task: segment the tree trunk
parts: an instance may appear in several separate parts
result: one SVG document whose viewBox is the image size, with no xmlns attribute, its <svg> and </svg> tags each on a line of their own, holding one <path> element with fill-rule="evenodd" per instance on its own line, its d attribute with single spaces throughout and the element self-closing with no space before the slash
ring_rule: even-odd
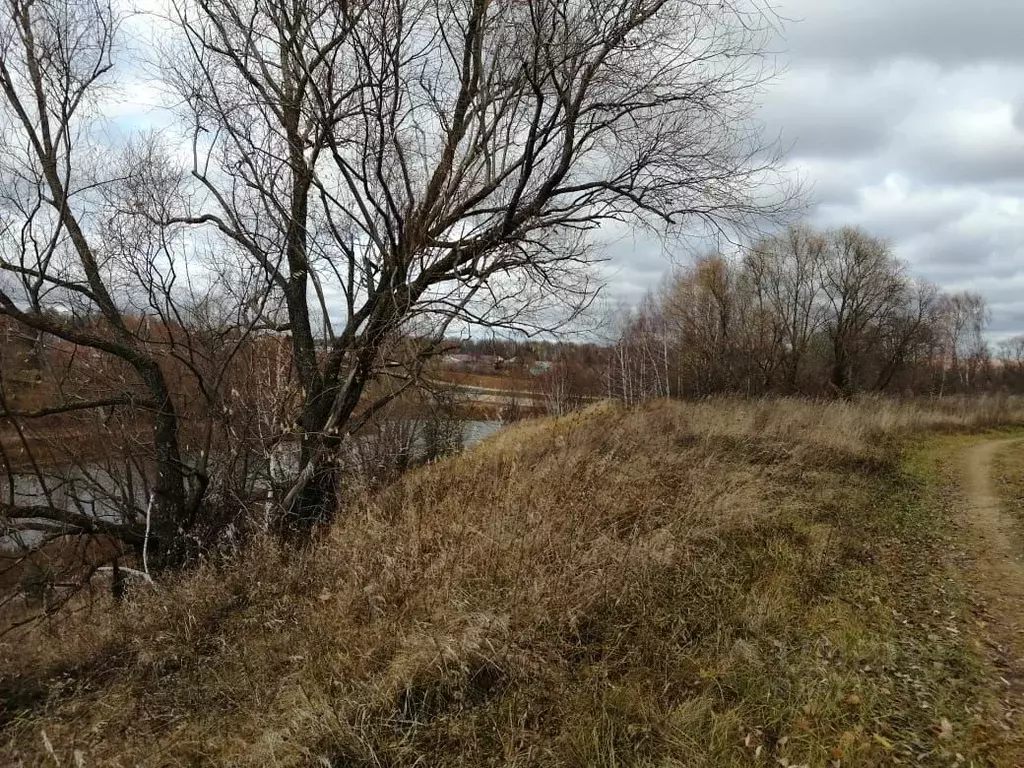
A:
<svg viewBox="0 0 1024 768">
<path fill-rule="evenodd" d="M 194 527 L 201 499 L 195 499 L 190 505 L 186 492 L 186 485 L 179 445 L 178 417 L 163 375 L 156 362 L 139 368 L 140 376 L 156 402 L 160 404 L 154 418 L 154 440 L 156 475 L 153 491 L 152 515 L 154 540 L 151 544 L 155 569 L 181 566 L 189 555 L 187 537 Z"/>
</svg>

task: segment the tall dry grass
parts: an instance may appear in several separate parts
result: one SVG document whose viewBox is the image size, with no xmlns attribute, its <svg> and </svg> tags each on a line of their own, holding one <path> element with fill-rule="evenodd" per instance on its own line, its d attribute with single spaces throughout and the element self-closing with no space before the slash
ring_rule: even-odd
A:
<svg viewBox="0 0 1024 768">
<path fill-rule="evenodd" d="M 68 619 L 60 629 L 7 637 L 0 650 L 3 755 L 32 764 L 81 759 L 85 765 L 687 765 L 755 762 L 873 764 L 894 745 L 893 733 L 874 740 L 885 699 L 865 682 L 862 666 L 909 664 L 884 596 L 902 577 L 876 564 L 907 521 L 886 507 L 901 492 L 895 458 L 900 439 L 927 429 L 972 429 L 1021 419 L 1016 403 L 994 400 L 976 403 L 744 401 L 658 402 L 628 411 L 607 403 L 561 419 L 521 423 L 461 455 L 415 471 L 390 488 L 355 499 L 311 552 L 282 552 L 266 541 L 228 565 L 212 566 L 126 602 Z M 966 688 L 947 684 L 931 705 L 967 697 Z"/>
</svg>

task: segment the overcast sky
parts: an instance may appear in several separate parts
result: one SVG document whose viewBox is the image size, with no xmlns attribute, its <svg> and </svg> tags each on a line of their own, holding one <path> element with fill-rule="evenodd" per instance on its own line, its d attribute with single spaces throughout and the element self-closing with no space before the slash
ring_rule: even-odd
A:
<svg viewBox="0 0 1024 768">
<path fill-rule="evenodd" d="M 764 96 L 761 116 L 769 133 L 782 135 L 789 163 L 809 183 L 810 221 L 821 226 L 855 224 L 889 240 L 916 274 L 953 290 L 971 289 L 986 296 L 993 310 L 993 337 L 1024 332 L 1024 0 L 775 0 L 774 7 L 787 20 L 783 35 L 774 45 L 785 72 Z M 632 302 L 659 279 L 668 266 L 659 246 L 625 237 L 611 246 L 614 263 L 610 292 Z"/>
<path fill-rule="evenodd" d="M 985 295 L 993 311 L 992 336 L 996 339 L 1024 331 L 1024 0 L 768 0 L 783 19 L 782 31 L 771 47 L 784 71 L 763 95 L 760 116 L 768 136 L 778 136 L 788 149 L 787 164 L 808 186 L 808 220 L 821 227 L 855 224 L 890 241 L 899 255 L 910 263 L 913 274 L 953 290 L 969 289 Z M 633 304 L 659 283 L 672 264 L 658 243 L 623 229 L 607 230 L 604 240 L 609 259 L 607 299 Z M 162 118 L 144 105 L 160 101 L 140 82 L 120 114 L 125 127 L 159 124 Z"/>
</svg>

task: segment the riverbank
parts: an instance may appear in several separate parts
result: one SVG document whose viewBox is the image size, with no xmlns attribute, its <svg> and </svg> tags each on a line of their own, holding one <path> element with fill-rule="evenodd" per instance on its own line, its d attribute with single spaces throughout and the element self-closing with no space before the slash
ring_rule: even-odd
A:
<svg viewBox="0 0 1024 768">
<path fill-rule="evenodd" d="M 249 765 L 559 765 L 875 765 L 897 761 L 949 765 L 959 760 L 1003 764 L 1014 748 L 994 666 L 970 607 L 975 588 L 960 567 L 953 535 L 964 511 L 948 485 L 959 477 L 939 469 L 959 455 L 959 441 L 989 440 L 986 430 L 1021 419 L 1007 410 L 900 406 L 879 400 L 866 403 L 745 402 L 657 403 L 628 411 L 606 404 L 561 419 L 531 421 L 505 430 L 464 453 L 413 472 L 391 487 L 354 500 L 326 539 L 308 554 L 286 556 L 267 543 L 233 562 L 136 594 L 126 604 L 72 616 L 57 634 L 9 635 L 0 645 L 5 713 L 0 750 L 12 763 L 73 762 L 76 749 L 86 765 L 195 763 Z"/>
</svg>

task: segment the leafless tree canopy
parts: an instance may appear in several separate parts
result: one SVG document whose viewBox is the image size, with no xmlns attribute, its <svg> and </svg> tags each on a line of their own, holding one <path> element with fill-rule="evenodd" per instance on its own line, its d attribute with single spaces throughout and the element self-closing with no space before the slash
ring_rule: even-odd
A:
<svg viewBox="0 0 1024 768">
<path fill-rule="evenodd" d="M 779 234 L 758 240 L 738 260 L 711 254 L 675 275 L 624 324 L 607 370 L 608 393 L 630 402 L 653 396 L 701 396 L 721 393 L 848 396 L 862 391 L 943 395 L 1019 386 L 1019 375 L 991 364 L 985 334 L 988 314 L 983 297 L 969 293 L 945 294 L 932 284 L 913 280 L 885 242 L 853 227 L 820 233 L 804 226 L 794 226 Z M 1006 356 L 1012 359 L 1018 342 L 1005 342 Z"/>
<path fill-rule="evenodd" d="M 407 392 L 449 326 L 471 322 L 535 331 L 570 316 L 593 296 L 597 229 L 606 221 L 649 227 L 669 235 L 699 224 L 724 228 L 774 211 L 784 198 L 771 186 L 774 158 L 749 121 L 752 99 L 768 73 L 760 54 L 771 19 L 752 3 L 723 0 L 470 0 L 466 2 L 307 0 L 177 0 L 156 24 L 161 44 L 145 49 L 146 62 L 123 45 L 124 9 L 105 0 L 5 0 L 0 21 L 0 313 L 45 362 L 45 387 L 2 394 L 5 474 L 31 474 L 31 502 L 11 479 L 2 512 L 7 531 L 41 532 L 46 539 L 101 533 L 163 565 L 183 561 L 215 519 L 265 493 L 268 514 L 280 531 L 304 534 L 335 510 L 340 454 L 346 439 Z M 106 110 L 122 82 L 140 67 L 160 78 L 174 120 L 161 135 L 129 135 L 108 123 Z M 76 473 L 51 471 L 75 459 Z"/>
<path fill-rule="evenodd" d="M 451 3 L 209 2 L 176 4 L 183 41 L 164 67 L 192 126 L 194 203 L 164 221 L 211 225 L 263 269 L 269 288 L 284 300 L 304 402 L 301 412 L 302 472 L 284 503 L 299 525 L 308 525 L 330 506 L 330 473 L 321 470 L 381 361 L 380 344 L 410 317 L 435 318 L 434 333 L 454 320 L 529 326 L 539 304 L 583 302 L 591 295 L 586 268 L 593 258 L 587 233 L 610 219 L 673 228 L 699 219 L 720 224 L 758 211 L 752 194 L 770 166 L 748 130 L 746 97 L 763 77 L 751 59 L 764 29 L 762 17 L 727 3 L 679 1 L 574 3 L 561 0 Z M 316 355 L 318 331 L 328 340 L 326 355 Z"/>
<path fill-rule="evenodd" d="M 119 360 L 131 374 L 134 386 L 113 396 L 59 403 L 48 410 L 66 412 L 121 405 L 144 410 L 151 419 L 156 471 L 154 486 L 157 528 L 164 542 L 174 538 L 175 528 L 198 512 L 203 485 L 188 478 L 178 440 L 178 417 L 168 381 L 157 360 L 125 315 L 127 295 L 144 289 L 133 278 L 156 234 L 127 254 L 116 236 L 118 215 L 104 205 L 104 196 L 120 179 L 106 175 L 94 147 L 97 109 L 113 67 L 119 18 L 109 4 L 85 0 L 66 3 L 11 0 L 0 22 L 0 88 L 3 94 L 3 126 L 5 142 L 0 163 L 0 191 L 3 283 L 0 292 L 0 311 L 41 335 L 49 334 Z M 27 511 L 40 528 L 69 527 L 73 531 L 110 526 L 110 521 L 95 522 L 86 515 L 45 503 Z M 128 520 L 128 539 L 141 537 L 139 520 Z M 96 318 L 93 324 L 82 323 L 84 315 Z"/>
</svg>

